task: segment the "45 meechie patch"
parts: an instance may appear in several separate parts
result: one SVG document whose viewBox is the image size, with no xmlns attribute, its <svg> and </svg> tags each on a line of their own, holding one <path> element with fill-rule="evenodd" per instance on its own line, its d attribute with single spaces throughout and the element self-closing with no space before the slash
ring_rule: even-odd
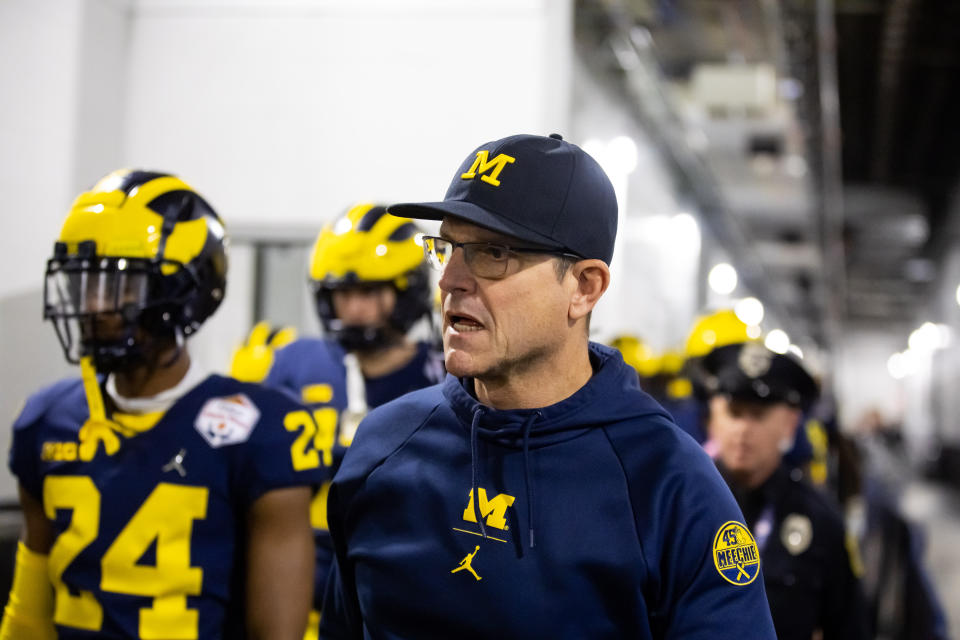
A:
<svg viewBox="0 0 960 640">
<path fill-rule="evenodd" d="M 720 527 L 714 539 L 713 546 L 713 557 L 715 566 L 722 577 L 728 582 L 734 585 L 741 586 L 753 583 L 760 571 L 760 556 L 758 547 L 754 538 L 745 525 L 735 521 L 729 521 Z"/>
</svg>

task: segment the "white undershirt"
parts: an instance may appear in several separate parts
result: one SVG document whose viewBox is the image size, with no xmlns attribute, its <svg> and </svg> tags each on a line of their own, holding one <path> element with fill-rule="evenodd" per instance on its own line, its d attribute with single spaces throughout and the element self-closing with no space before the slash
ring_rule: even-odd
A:
<svg viewBox="0 0 960 640">
<path fill-rule="evenodd" d="M 123 413 L 139 415 L 157 412 L 164 412 L 179 399 L 209 376 L 209 372 L 195 359 L 191 359 L 190 365 L 184 376 L 175 386 L 148 397 L 128 398 L 119 394 L 116 388 L 115 374 L 109 374 L 105 385 L 106 391 L 118 409 Z"/>
</svg>

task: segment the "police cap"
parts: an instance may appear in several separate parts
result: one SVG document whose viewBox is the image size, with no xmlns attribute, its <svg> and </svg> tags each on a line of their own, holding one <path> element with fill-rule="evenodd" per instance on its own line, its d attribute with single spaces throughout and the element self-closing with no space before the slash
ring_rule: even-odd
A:
<svg viewBox="0 0 960 640">
<path fill-rule="evenodd" d="M 779 354 L 772 351 L 759 342 L 743 342 L 716 348 L 704 357 L 705 384 L 708 395 L 724 394 L 739 400 L 762 404 L 784 403 L 803 410 L 808 409 L 818 395 L 818 386 L 812 377 L 792 354 Z"/>
</svg>

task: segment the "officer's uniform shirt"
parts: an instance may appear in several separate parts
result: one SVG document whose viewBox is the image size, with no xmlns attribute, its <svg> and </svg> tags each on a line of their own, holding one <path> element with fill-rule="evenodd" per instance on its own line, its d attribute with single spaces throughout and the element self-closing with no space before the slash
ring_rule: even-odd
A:
<svg viewBox="0 0 960 640">
<path fill-rule="evenodd" d="M 278 488 L 315 485 L 324 478 L 321 457 L 313 447 L 314 423 L 309 413 L 285 394 L 213 374 L 180 397 L 146 431 L 119 437 L 119 448 L 110 454 L 100 441 L 92 458 L 82 452 L 80 431 L 90 415 L 81 380 L 65 380 L 31 396 L 15 423 L 9 465 L 23 489 L 42 504 L 56 535 L 49 557 L 49 573 L 56 592 L 54 618 L 59 638 L 176 638 L 230 639 L 244 637 L 245 535 L 248 509 L 261 495 Z"/>
<path fill-rule="evenodd" d="M 797 471 L 782 465 L 764 484 L 753 490 L 741 490 L 720 467 L 739 504 L 760 548 L 763 576 L 777 634 L 780 640 L 810 640 L 816 628 L 822 629 L 824 640 L 854 640 L 868 637 L 864 602 L 859 581 L 853 572 L 841 515 L 827 497 L 805 482 Z"/>
</svg>

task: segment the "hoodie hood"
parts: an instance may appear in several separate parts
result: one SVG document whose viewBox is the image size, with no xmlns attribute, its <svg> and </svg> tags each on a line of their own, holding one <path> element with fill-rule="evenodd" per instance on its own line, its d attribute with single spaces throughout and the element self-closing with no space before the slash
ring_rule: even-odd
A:
<svg viewBox="0 0 960 640">
<path fill-rule="evenodd" d="M 624 362 L 618 350 L 591 341 L 588 352 L 595 372 L 588 382 L 571 396 L 550 406 L 534 409 L 498 410 L 482 404 L 473 396 L 473 378 L 458 378 L 448 375 L 443 385 L 443 393 L 463 427 L 469 430 L 477 412 L 482 412 L 477 429 L 479 437 L 507 447 L 521 448 L 525 424 L 529 430 L 530 448 L 534 449 L 574 437 L 582 431 L 633 418 L 649 415 L 660 415 L 673 422 L 668 413 L 650 396 L 641 390 L 636 371 Z"/>
<path fill-rule="evenodd" d="M 625 363 L 617 350 L 595 343 L 589 343 L 589 356 L 594 373 L 586 384 L 569 397 L 555 404 L 538 409 L 496 410 L 482 404 L 473 396 L 473 379 L 447 376 L 442 390 L 459 422 L 469 431 L 471 458 L 471 496 L 479 496 L 479 438 L 505 447 L 522 449 L 529 525 L 528 532 L 530 549 L 535 546 L 535 504 L 534 485 L 530 477 L 530 451 L 578 436 L 585 431 L 612 423 L 643 416 L 658 415 L 673 421 L 654 399 L 640 389 L 638 377 L 635 370 Z M 487 535 L 483 516 L 480 512 L 479 500 L 472 499 L 474 514 L 484 539 Z"/>
</svg>

